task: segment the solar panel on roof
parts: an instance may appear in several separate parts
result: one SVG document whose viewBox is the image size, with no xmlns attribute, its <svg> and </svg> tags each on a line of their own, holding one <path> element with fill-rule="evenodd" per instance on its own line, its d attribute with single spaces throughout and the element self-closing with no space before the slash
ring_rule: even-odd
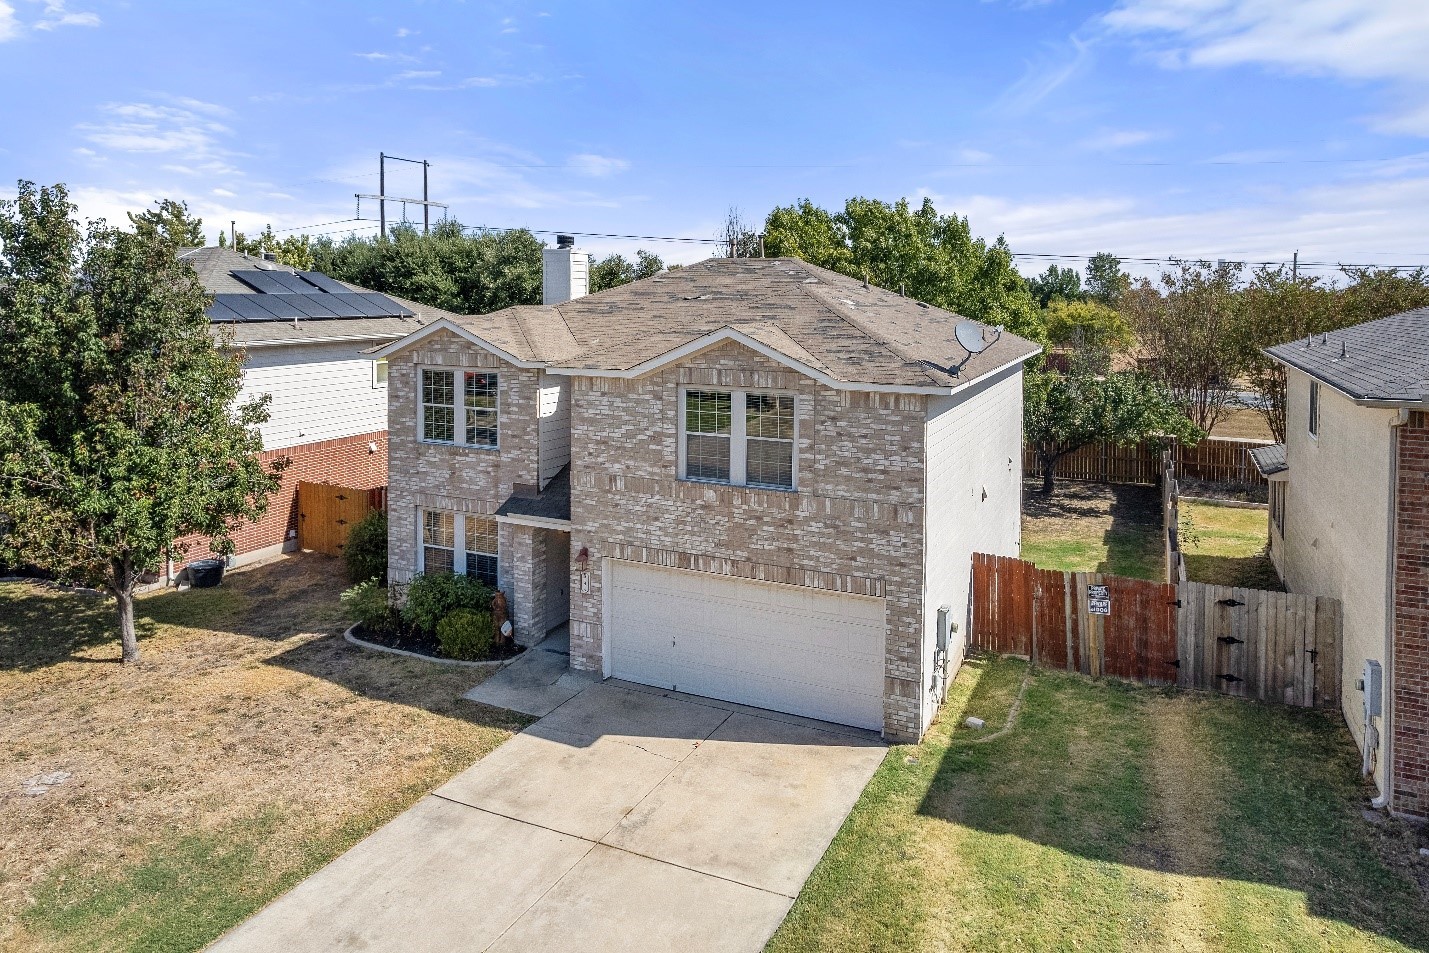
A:
<svg viewBox="0 0 1429 953">
<path fill-rule="evenodd" d="M 291 299 L 295 296 L 289 295 L 265 295 L 252 296 L 257 304 L 268 311 L 275 319 L 288 320 L 303 317 L 302 312 L 292 305 Z"/>
<path fill-rule="evenodd" d="M 298 272 L 302 279 L 324 292 L 333 293 L 347 293 L 351 290 L 321 272 L 313 271 Z"/>
<path fill-rule="evenodd" d="M 209 308 L 206 313 L 211 321 L 236 321 L 241 319 L 237 312 L 234 311 L 219 301 L 215 301 Z"/>
<path fill-rule="evenodd" d="M 340 317 L 361 317 L 365 314 L 349 303 L 349 299 L 354 296 L 349 293 L 334 293 L 325 295 L 320 298 L 322 303 Z"/>
<path fill-rule="evenodd" d="M 261 295 L 232 294 L 216 295 L 216 302 L 225 305 L 239 316 L 239 320 L 275 320 L 275 315 L 257 302 Z"/>
<path fill-rule="evenodd" d="M 311 293 L 299 295 L 289 295 L 284 298 L 285 302 L 303 313 L 305 317 L 312 319 L 328 319 L 338 316 L 334 310 L 326 305 L 324 299 L 329 296 L 322 294 Z"/>
<path fill-rule="evenodd" d="M 287 272 L 271 272 L 270 277 L 285 289 L 287 293 L 294 294 L 311 295 L 315 293 L 311 285 L 295 274 Z"/>
<path fill-rule="evenodd" d="M 236 269 L 231 271 L 232 276 L 260 293 L 273 294 L 291 293 L 275 278 L 274 273 L 252 269 Z"/>
<path fill-rule="evenodd" d="M 383 316 L 414 316 L 414 312 L 394 301 L 386 295 L 374 292 L 366 292 L 361 295 L 366 301 L 381 309 Z"/>
<path fill-rule="evenodd" d="M 367 296 L 362 294 L 354 293 L 344 297 L 348 302 L 364 316 L 369 317 L 379 317 L 384 316 L 384 309 L 380 306 L 367 300 Z"/>
</svg>

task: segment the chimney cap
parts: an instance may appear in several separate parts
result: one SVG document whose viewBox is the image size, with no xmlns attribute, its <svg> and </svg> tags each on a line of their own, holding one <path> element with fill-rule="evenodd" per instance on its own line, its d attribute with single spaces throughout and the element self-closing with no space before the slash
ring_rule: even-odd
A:
<svg viewBox="0 0 1429 953">
<path fill-rule="evenodd" d="M 559 234 L 556 236 L 557 248 L 564 249 L 570 249 L 574 248 L 575 242 L 575 238 L 571 235 Z"/>
</svg>

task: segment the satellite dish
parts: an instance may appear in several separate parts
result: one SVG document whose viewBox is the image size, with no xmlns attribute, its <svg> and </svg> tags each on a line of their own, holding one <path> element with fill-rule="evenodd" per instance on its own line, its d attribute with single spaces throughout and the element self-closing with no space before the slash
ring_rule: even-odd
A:
<svg viewBox="0 0 1429 953">
<path fill-rule="evenodd" d="M 979 354 L 993 342 L 984 341 L 984 331 L 983 326 L 969 319 L 964 319 L 955 326 L 955 335 L 960 345 L 971 354 Z"/>
</svg>

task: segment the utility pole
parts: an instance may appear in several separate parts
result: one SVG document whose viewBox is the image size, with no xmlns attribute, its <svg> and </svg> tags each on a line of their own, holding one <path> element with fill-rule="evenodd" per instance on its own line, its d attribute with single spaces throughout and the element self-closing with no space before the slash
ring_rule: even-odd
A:
<svg viewBox="0 0 1429 953">
<path fill-rule="evenodd" d="M 1294 253 L 1292 261 L 1292 281 L 1298 280 L 1298 249 Z"/>
<path fill-rule="evenodd" d="M 386 235 L 385 201 L 390 200 L 403 203 L 404 209 L 407 204 L 421 205 L 424 213 L 424 234 L 428 234 L 430 226 L 430 208 L 437 207 L 446 210 L 450 207 L 445 203 L 431 201 L 429 195 L 428 171 L 430 166 L 429 161 L 410 159 L 379 153 L 379 192 L 375 194 L 355 194 L 360 218 L 360 199 L 377 199 L 379 207 L 379 237 Z M 398 196 L 388 196 L 385 187 L 385 163 L 387 159 L 421 165 L 423 177 L 422 199 Z"/>
</svg>

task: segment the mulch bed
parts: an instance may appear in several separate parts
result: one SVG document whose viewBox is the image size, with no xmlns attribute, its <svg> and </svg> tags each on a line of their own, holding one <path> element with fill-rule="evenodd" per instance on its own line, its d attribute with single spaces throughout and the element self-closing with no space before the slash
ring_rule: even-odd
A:
<svg viewBox="0 0 1429 953">
<path fill-rule="evenodd" d="M 435 635 L 418 630 L 393 630 L 373 631 L 360 624 L 353 631 L 353 635 L 362 640 L 386 647 L 415 653 L 437 659 L 448 659 Z M 481 659 L 466 659 L 462 661 L 500 661 L 515 657 L 526 651 L 523 646 L 508 643 L 494 647 L 489 655 Z"/>
</svg>

